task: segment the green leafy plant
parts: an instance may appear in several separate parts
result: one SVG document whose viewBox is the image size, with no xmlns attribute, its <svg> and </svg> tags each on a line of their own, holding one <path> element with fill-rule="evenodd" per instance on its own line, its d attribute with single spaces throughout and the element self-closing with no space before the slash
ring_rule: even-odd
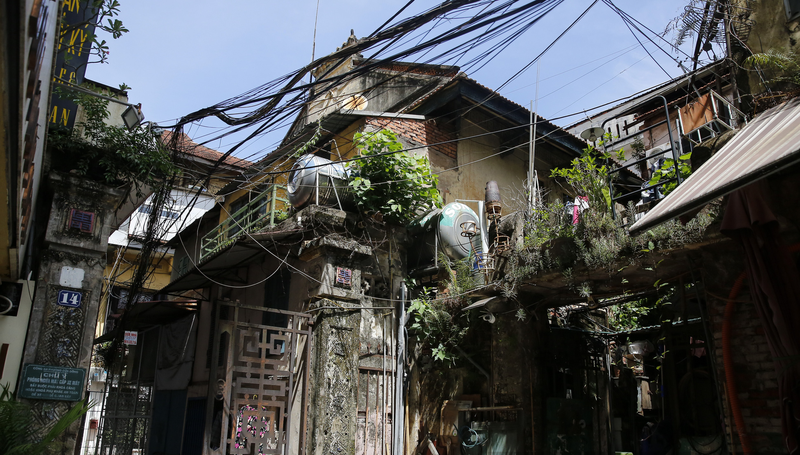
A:
<svg viewBox="0 0 800 455">
<path fill-rule="evenodd" d="M 641 325 L 640 320 L 651 311 L 651 307 L 646 300 L 637 301 L 619 304 L 607 308 L 608 319 L 609 327 L 616 331 L 625 331 L 638 329 Z"/>
<path fill-rule="evenodd" d="M 551 177 L 565 179 L 567 184 L 580 196 L 588 197 L 590 207 L 608 209 L 611 205 L 611 196 L 609 186 L 609 170 L 604 162 L 612 155 L 588 145 L 581 156 L 572 160 L 570 168 L 554 168 L 551 172 Z"/>
<path fill-rule="evenodd" d="M 99 30 L 110 35 L 113 39 L 117 39 L 129 31 L 118 17 L 120 12 L 120 4 L 118 0 L 91 0 L 87 3 L 81 2 L 81 6 L 74 7 L 77 12 L 81 8 L 87 8 L 89 12 L 83 21 L 71 24 L 67 24 L 62 21 L 60 29 L 61 42 L 67 45 L 60 47 L 68 60 L 71 55 L 76 55 L 81 52 L 71 47 L 82 47 L 87 40 L 91 43 L 91 47 L 87 50 L 98 59 L 90 63 L 107 63 L 109 52 L 108 44 L 105 39 L 100 39 L 96 33 L 90 33 L 86 36 L 81 36 L 81 39 L 72 39 L 77 34 L 85 34 L 88 26 L 93 24 L 95 32 Z M 78 4 L 77 0 L 72 3 Z"/>
<path fill-rule="evenodd" d="M 754 54 L 746 58 L 743 63 L 745 67 L 754 68 L 759 67 L 765 70 L 769 73 L 767 82 L 771 87 L 782 83 L 791 85 L 796 87 L 800 85 L 800 53 L 771 49 L 766 52 Z"/>
<path fill-rule="evenodd" d="M 673 191 L 678 185 L 676 178 L 678 171 L 682 179 L 687 179 L 692 172 L 691 163 L 691 152 L 679 156 L 677 162 L 673 159 L 665 159 L 663 163 L 653 174 L 648 185 L 656 185 L 660 182 L 665 182 L 662 186 L 664 196 Z"/>
<path fill-rule="evenodd" d="M 443 290 L 434 298 L 430 297 L 434 294 L 434 288 L 424 288 L 419 298 L 413 300 L 408 313 L 414 316 L 414 322 L 411 326 L 411 330 L 424 344 L 432 349 L 433 359 L 441 361 L 454 361 L 456 357 L 451 351 L 454 347 L 459 345 L 469 329 L 469 315 L 461 310 L 471 303 L 468 293 L 477 287 L 477 282 L 473 273 L 472 265 L 474 258 L 468 258 L 451 262 L 442 254 L 439 259 L 439 263 L 443 266 L 446 279 L 442 280 Z"/>
<path fill-rule="evenodd" d="M 274 222 L 277 223 L 284 221 L 289 218 L 289 212 L 286 210 L 284 210 L 279 209 L 275 211 L 274 218 Z"/>
<path fill-rule="evenodd" d="M 414 321 L 410 327 L 410 331 L 425 345 L 429 346 L 432 350 L 432 355 L 435 360 L 442 361 L 453 361 L 454 357 L 450 352 L 453 346 L 458 345 L 465 335 L 468 329 L 457 321 L 456 317 L 442 300 L 431 298 L 434 289 L 424 288 L 419 298 L 413 300 L 409 308 L 409 315 L 414 317 Z"/>
<path fill-rule="evenodd" d="M 84 119 L 71 130 L 63 128 L 51 128 L 48 137 L 54 169 L 71 172 L 108 184 L 134 184 L 138 193 L 141 185 L 152 186 L 178 170 L 171 161 L 170 154 L 157 133 L 149 128 L 138 128 L 131 131 L 122 126 L 106 124 L 106 120 L 109 116 L 108 101 L 80 92 L 58 88 L 61 99 L 70 98 L 83 108 Z M 96 91 L 95 87 L 89 85 L 85 88 Z"/>
<path fill-rule="evenodd" d="M 37 427 L 30 405 L 15 400 L 8 385 L 3 385 L 0 394 L 0 454 L 9 455 L 38 455 L 47 452 L 54 444 L 56 439 L 87 411 L 94 404 L 82 402 L 76 403 L 69 411 L 56 421 L 48 432 L 42 436 L 41 429 Z"/>
<path fill-rule="evenodd" d="M 436 186 L 438 182 L 437 176 L 431 172 L 430 163 L 427 157 L 422 155 L 413 155 L 405 152 L 395 133 L 387 129 L 376 132 L 355 134 L 354 140 L 359 146 L 360 154 L 359 158 L 349 163 L 348 167 L 353 178 L 349 182 L 358 206 L 367 212 L 380 213 L 387 222 L 402 224 L 408 223 L 422 211 L 441 206 L 442 198 Z"/>
</svg>

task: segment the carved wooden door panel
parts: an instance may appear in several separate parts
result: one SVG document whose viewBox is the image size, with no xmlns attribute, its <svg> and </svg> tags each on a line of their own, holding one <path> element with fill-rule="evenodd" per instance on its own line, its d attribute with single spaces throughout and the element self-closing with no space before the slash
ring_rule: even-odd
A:
<svg viewBox="0 0 800 455">
<path fill-rule="evenodd" d="M 206 449 L 209 454 L 265 455 L 269 454 L 284 455 L 305 453 L 305 437 L 308 365 L 311 330 L 308 323 L 310 316 L 306 314 L 245 305 L 235 302 L 221 302 L 220 307 L 227 307 L 228 317 L 219 318 L 212 356 L 212 366 L 223 364 L 225 368 L 212 368 L 212 383 L 218 387 L 218 400 L 209 400 L 210 411 L 207 419 Z M 253 312 L 263 312 L 263 317 L 257 319 L 268 324 L 251 323 Z"/>
</svg>

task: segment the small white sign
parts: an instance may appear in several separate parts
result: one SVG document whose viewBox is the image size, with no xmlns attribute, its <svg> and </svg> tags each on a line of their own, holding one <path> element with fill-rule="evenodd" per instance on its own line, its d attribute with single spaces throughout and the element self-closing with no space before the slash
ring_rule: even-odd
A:
<svg viewBox="0 0 800 455">
<path fill-rule="evenodd" d="M 61 269 L 59 284 L 62 286 L 73 288 L 82 288 L 82 283 L 84 279 L 85 273 L 84 269 L 79 268 L 75 268 L 67 266 L 63 266 Z"/>
<path fill-rule="evenodd" d="M 137 345 L 138 333 L 137 331 L 125 331 L 124 334 L 124 344 L 127 345 Z"/>
</svg>

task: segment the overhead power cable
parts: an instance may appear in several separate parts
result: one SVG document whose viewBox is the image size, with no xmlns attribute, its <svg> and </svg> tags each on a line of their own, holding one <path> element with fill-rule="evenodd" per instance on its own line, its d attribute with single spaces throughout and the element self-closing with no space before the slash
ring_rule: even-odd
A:
<svg viewBox="0 0 800 455">
<path fill-rule="evenodd" d="M 508 0 L 504 2 L 481 0 L 458 0 L 446 2 L 419 15 L 402 21 L 396 25 L 364 39 L 356 40 L 349 45 L 298 70 L 234 98 L 190 114 L 180 119 L 175 129 L 180 130 L 182 126 L 213 116 L 219 118 L 234 128 L 225 135 L 255 126 L 255 130 L 225 153 L 222 160 L 241 147 L 245 143 L 268 131 L 282 120 L 287 120 L 306 106 L 318 93 L 310 90 L 322 86 L 327 90 L 352 80 L 362 74 L 388 62 L 392 62 L 463 37 L 504 20 L 507 26 L 501 31 L 510 37 L 483 55 L 483 59 L 489 58 L 510 41 L 520 36 L 513 31 L 521 18 L 528 18 L 521 27 L 539 20 L 531 13 L 536 10 L 539 17 L 550 11 L 553 5 L 562 0 L 536 0 L 523 3 L 518 0 Z M 464 13 L 474 8 L 483 8 L 483 12 L 474 16 L 470 15 L 459 24 L 417 45 L 395 51 L 392 55 L 380 58 L 376 55 L 366 60 L 365 64 L 339 75 L 319 78 L 314 83 L 298 84 L 304 74 L 323 65 L 333 65 L 382 43 L 393 43 L 397 38 L 407 35 L 435 19 L 456 12 Z M 437 55 L 436 58 L 443 58 L 470 45 L 468 41 Z M 295 94 L 292 98 L 282 101 L 290 94 Z M 236 112 L 245 112 L 237 117 Z M 501 28 L 495 27 L 499 34 Z"/>
</svg>

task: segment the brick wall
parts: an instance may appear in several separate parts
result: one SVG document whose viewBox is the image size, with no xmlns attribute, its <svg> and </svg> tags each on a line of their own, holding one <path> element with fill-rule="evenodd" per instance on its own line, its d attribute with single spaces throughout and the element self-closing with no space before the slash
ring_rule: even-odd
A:
<svg viewBox="0 0 800 455">
<path fill-rule="evenodd" d="M 430 145 L 429 149 L 442 153 L 452 158 L 457 158 L 457 145 L 455 132 L 450 128 L 438 124 L 432 120 L 395 119 L 387 118 L 367 118 L 366 125 L 374 127 L 378 129 L 389 129 L 395 132 L 399 136 L 415 145 Z"/>
<path fill-rule="evenodd" d="M 786 453 L 781 432 L 780 401 L 778 391 L 777 375 L 761 322 L 748 293 L 746 283 L 736 300 L 731 329 L 731 350 L 734 362 L 734 377 L 743 416 L 753 451 L 757 453 Z M 723 317 L 726 304 L 725 298 L 731 291 L 720 288 L 709 292 L 707 303 L 711 329 L 714 335 L 715 359 L 720 382 L 719 391 L 722 395 L 725 408 L 724 413 L 727 437 L 730 442 L 730 430 L 735 427 L 729 401 L 724 395 L 725 371 L 723 363 L 722 332 Z M 734 435 L 735 453 L 742 453 L 739 437 Z"/>
</svg>

